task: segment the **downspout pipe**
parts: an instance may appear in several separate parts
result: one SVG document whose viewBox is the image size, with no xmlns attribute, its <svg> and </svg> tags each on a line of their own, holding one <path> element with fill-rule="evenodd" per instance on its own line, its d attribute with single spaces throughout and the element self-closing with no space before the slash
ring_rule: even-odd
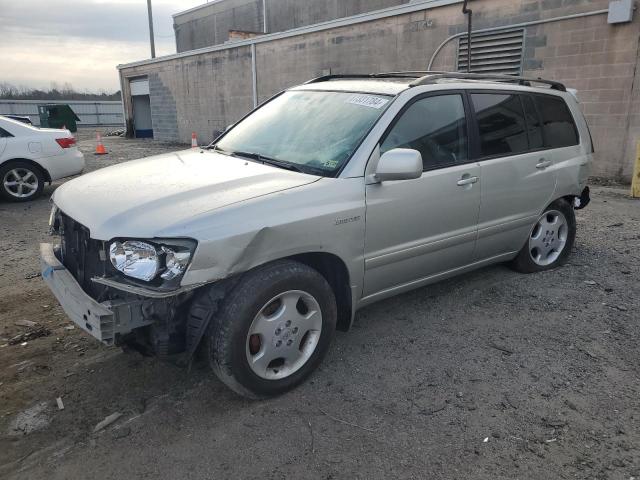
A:
<svg viewBox="0 0 640 480">
<path fill-rule="evenodd" d="M 262 1 L 263 13 L 263 33 L 266 34 L 268 33 L 267 26 L 267 6 L 266 1 L 268 0 L 264 0 Z"/>
<path fill-rule="evenodd" d="M 473 11 L 468 8 L 468 0 L 464 0 L 463 8 L 462 10 L 463 14 L 468 15 L 468 20 L 467 43 L 467 73 L 471 73 L 471 64 L 472 32 L 472 25 Z"/>
<path fill-rule="evenodd" d="M 508 25 L 477 30 L 474 32 L 475 34 L 492 32 L 516 28 L 524 28 L 537 25 L 573 19 L 599 15 L 608 14 L 609 10 L 607 9 L 604 9 L 595 11 L 550 18 L 516 24 Z M 443 48 L 451 41 L 466 35 L 468 35 L 468 32 L 463 32 L 451 36 L 444 40 L 436 49 L 431 57 L 426 71 L 431 71 L 436 58 Z"/>
<path fill-rule="evenodd" d="M 257 72 L 256 49 L 256 44 L 252 42 L 251 47 L 251 57 L 252 79 L 252 85 L 253 105 L 254 110 L 258 105 L 257 79 Z"/>
</svg>

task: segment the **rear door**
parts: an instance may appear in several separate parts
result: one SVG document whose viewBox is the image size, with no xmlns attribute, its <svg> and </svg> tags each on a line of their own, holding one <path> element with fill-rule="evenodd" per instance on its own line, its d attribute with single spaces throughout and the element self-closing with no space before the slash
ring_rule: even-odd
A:
<svg viewBox="0 0 640 480">
<path fill-rule="evenodd" d="M 553 154 L 544 148 L 544 133 L 536 105 L 530 95 L 514 92 L 484 90 L 469 92 L 475 118 L 476 149 L 478 153 L 482 182 L 481 203 L 476 250 L 474 257 L 477 261 L 493 258 L 520 249 L 538 215 L 550 201 L 555 189 L 556 179 Z"/>
<path fill-rule="evenodd" d="M 468 125 L 464 92 L 446 92 L 416 98 L 400 113 L 383 138 L 380 145 L 381 154 L 395 148 L 417 149 L 422 155 L 424 171 L 420 179 L 384 182 L 366 186 L 366 224 L 364 296 L 371 296 L 414 285 L 439 273 L 453 270 L 471 262 L 475 243 L 480 197 L 479 165 L 469 160 L 468 141 Z"/>
<path fill-rule="evenodd" d="M 538 94 L 531 97 L 540 115 L 546 152 L 548 156 L 553 158 L 554 169 L 557 173 L 559 188 L 573 186 L 579 177 L 584 183 L 588 170 L 585 166 L 589 159 L 584 156 L 593 152 L 591 140 L 589 144 L 591 150 L 585 151 L 581 143 L 575 120 L 567 104 L 563 98 L 556 95 Z"/>
</svg>

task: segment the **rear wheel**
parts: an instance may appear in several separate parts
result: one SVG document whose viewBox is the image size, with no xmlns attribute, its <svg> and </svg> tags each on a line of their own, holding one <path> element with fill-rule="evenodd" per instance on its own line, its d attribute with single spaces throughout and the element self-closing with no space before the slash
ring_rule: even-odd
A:
<svg viewBox="0 0 640 480">
<path fill-rule="evenodd" d="M 335 332 L 337 313 L 336 301 L 332 289 L 321 274 L 302 263 L 291 261 L 278 261 L 259 268 L 245 275 L 242 280 L 224 299 L 220 309 L 211 321 L 205 340 L 205 351 L 213 371 L 228 386 L 241 395 L 252 398 L 262 398 L 281 394 L 293 388 L 305 380 L 317 367 L 326 353 Z M 194 306 L 202 307 L 200 298 Z M 200 297 L 206 301 L 207 295 Z"/>
<path fill-rule="evenodd" d="M 551 204 L 539 218 L 533 227 L 525 244 L 512 264 L 514 269 L 523 273 L 532 273 L 555 268 L 566 262 L 575 241 L 576 225 L 574 209 L 567 201 L 561 199 Z"/>
<path fill-rule="evenodd" d="M 0 166 L 0 195 L 3 199 L 14 202 L 24 202 L 32 200 L 38 197 L 41 193 L 44 187 L 45 179 L 41 169 L 27 162 L 21 161 L 11 161 Z"/>
</svg>

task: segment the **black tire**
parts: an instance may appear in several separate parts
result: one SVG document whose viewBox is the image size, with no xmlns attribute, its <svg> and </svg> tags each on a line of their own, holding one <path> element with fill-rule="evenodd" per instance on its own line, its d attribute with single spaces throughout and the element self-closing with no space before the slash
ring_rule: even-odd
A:
<svg viewBox="0 0 640 480">
<path fill-rule="evenodd" d="M 39 197 L 43 190 L 46 179 L 42 170 L 38 167 L 29 162 L 18 160 L 13 160 L 0 165 L 0 196 L 3 200 L 11 202 L 25 202 L 33 200 Z M 12 180 L 14 177 L 9 173 L 16 170 L 23 172 L 28 172 L 32 174 L 37 181 L 37 187 L 27 195 L 22 197 L 16 196 L 17 192 L 13 192 L 5 184 L 5 180 Z"/>
<path fill-rule="evenodd" d="M 214 373 L 229 387 L 240 395 L 253 399 L 267 398 L 285 393 L 303 382 L 317 367 L 322 361 L 335 334 L 337 317 L 336 301 L 333 291 L 323 276 L 314 269 L 295 261 L 284 260 L 267 264 L 245 274 L 240 281 L 223 299 L 212 319 L 204 338 L 204 353 Z M 247 337 L 254 318 L 269 301 L 280 294 L 291 290 L 302 291 L 312 296 L 319 305 L 322 318 L 322 326 L 319 339 L 313 352 L 306 362 L 296 371 L 282 379 L 266 379 L 259 376 L 251 369 L 247 356 Z M 217 305 L 211 302 L 208 292 L 204 291 L 195 301 L 191 310 L 202 313 L 203 307 L 216 311 Z"/>
<path fill-rule="evenodd" d="M 535 224 L 526 240 L 524 245 L 518 255 L 510 264 L 513 269 L 521 273 L 534 273 L 548 270 L 556 268 L 564 264 L 568 258 L 574 245 L 576 233 L 576 227 L 575 212 L 572 206 L 565 199 L 558 199 L 546 208 L 540 218 L 542 218 L 550 212 L 556 211 L 563 214 L 567 222 L 568 228 L 566 241 L 560 255 L 551 263 L 547 265 L 541 265 L 535 262 L 531 253 L 529 241 L 536 228 Z"/>
</svg>

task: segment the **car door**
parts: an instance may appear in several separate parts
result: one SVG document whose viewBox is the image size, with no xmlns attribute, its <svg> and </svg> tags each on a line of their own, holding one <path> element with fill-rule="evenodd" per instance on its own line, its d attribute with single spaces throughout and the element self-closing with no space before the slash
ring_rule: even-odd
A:
<svg viewBox="0 0 640 480">
<path fill-rule="evenodd" d="M 556 178 L 551 152 L 545 150 L 542 128 L 537 110 L 530 96 L 514 92 L 496 91 L 470 91 L 470 103 L 473 107 L 475 134 L 482 181 L 481 192 L 481 202 L 475 260 L 482 261 L 520 250 L 539 214 L 551 200 L 555 188 Z"/>
<path fill-rule="evenodd" d="M 400 113 L 381 140 L 380 154 L 395 148 L 408 148 L 418 150 L 422 155 L 424 171 L 421 177 L 413 180 L 391 181 L 366 185 L 366 225 L 364 297 L 415 285 L 437 274 L 455 269 L 471 262 L 475 243 L 480 199 L 480 167 L 469 160 L 467 103 L 463 92 L 445 92 L 419 97 L 408 104 Z"/>
</svg>

